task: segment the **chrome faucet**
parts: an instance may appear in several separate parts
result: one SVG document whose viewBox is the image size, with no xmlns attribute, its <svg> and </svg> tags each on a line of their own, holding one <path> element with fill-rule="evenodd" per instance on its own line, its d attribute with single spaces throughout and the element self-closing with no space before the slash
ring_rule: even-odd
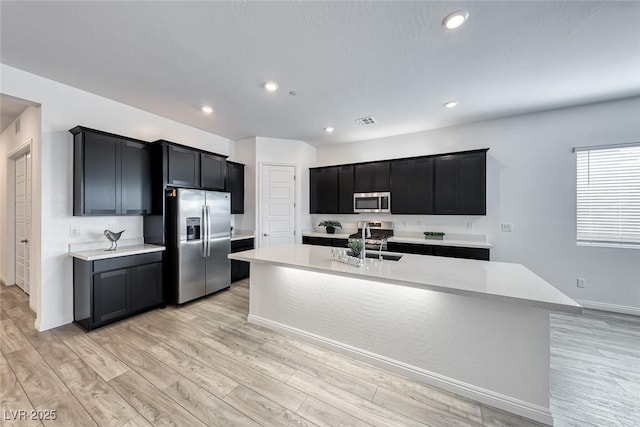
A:
<svg viewBox="0 0 640 427">
<path fill-rule="evenodd" d="M 383 237 L 381 240 L 379 250 L 378 258 L 381 262 L 383 260 L 382 251 L 382 249 L 385 244 L 387 240 L 388 239 Z"/>
<path fill-rule="evenodd" d="M 364 220 L 362 227 L 362 242 L 363 246 L 361 251 L 363 262 L 366 258 L 366 239 L 367 237 L 371 237 L 371 234 L 368 222 Z"/>
</svg>

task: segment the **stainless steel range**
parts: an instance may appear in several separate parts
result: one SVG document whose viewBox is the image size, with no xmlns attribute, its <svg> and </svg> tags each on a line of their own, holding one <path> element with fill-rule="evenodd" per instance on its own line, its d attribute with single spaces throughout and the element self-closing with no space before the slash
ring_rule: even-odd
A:
<svg viewBox="0 0 640 427">
<path fill-rule="evenodd" d="M 386 250 L 387 248 L 387 239 L 393 236 L 393 222 L 373 221 L 368 221 L 371 236 L 365 239 L 365 249 Z M 358 232 L 350 235 L 349 237 L 349 241 L 362 240 L 362 229 L 365 225 L 365 221 L 358 221 Z"/>
</svg>

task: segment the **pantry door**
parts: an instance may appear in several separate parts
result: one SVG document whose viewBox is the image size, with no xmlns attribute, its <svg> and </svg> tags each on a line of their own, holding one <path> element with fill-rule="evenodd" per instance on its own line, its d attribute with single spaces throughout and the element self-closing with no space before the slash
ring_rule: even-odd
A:
<svg viewBox="0 0 640 427">
<path fill-rule="evenodd" d="M 30 282 L 30 248 L 31 224 L 31 153 L 26 153 L 18 158 L 15 162 L 15 272 L 16 283 L 25 293 L 29 294 Z"/>
<path fill-rule="evenodd" d="M 295 212 L 295 166 L 288 165 L 261 164 L 261 182 L 260 213 L 261 217 L 260 243 L 259 247 L 266 247 L 295 242 L 296 217 Z"/>
</svg>

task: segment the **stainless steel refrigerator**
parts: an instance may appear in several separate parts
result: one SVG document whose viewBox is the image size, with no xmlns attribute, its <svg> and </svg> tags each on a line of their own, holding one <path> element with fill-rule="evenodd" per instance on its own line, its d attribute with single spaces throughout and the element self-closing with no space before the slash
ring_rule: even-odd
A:
<svg viewBox="0 0 640 427">
<path fill-rule="evenodd" d="M 167 302 L 181 304 L 226 288 L 230 287 L 230 260 L 226 257 L 230 252 L 230 193 L 187 189 L 171 189 L 167 195 L 167 256 L 170 266 L 169 271 L 173 284 L 168 284 L 166 297 Z"/>
</svg>

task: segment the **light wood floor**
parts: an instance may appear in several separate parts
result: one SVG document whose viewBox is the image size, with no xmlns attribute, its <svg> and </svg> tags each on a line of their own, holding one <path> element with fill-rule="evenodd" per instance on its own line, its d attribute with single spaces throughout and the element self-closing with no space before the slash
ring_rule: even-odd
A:
<svg viewBox="0 0 640 427">
<path fill-rule="evenodd" d="M 248 309 L 248 280 L 233 286 L 231 290 L 181 307 L 156 310 L 87 334 L 72 324 L 39 334 L 34 328 L 34 316 L 28 307 L 27 296 L 16 287 L 0 287 L 0 385 L 2 426 L 20 424 L 5 419 L 9 410 L 57 410 L 57 420 L 49 423 L 55 426 L 199 426 L 203 425 L 274 426 L 421 426 L 532 426 L 537 424 L 415 382 L 398 375 L 245 322 Z M 640 318 L 587 311 L 583 317 L 552 315 L 551 389 L 553 414 L 557 426 L 640 426 Z M 24 425 L 40 425 L 30 421 Z"/>
</svg>

